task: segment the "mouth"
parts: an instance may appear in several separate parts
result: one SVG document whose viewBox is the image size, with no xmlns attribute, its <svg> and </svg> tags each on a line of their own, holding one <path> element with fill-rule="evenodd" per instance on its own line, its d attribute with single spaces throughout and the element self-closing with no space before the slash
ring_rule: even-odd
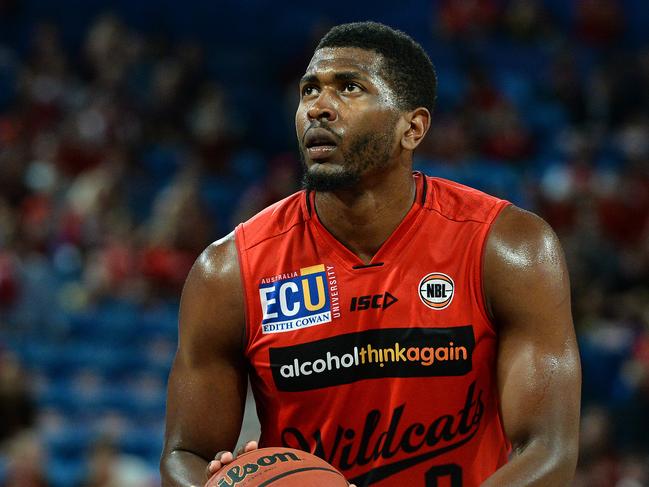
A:
<svg viewBox="0 0 649 487">
<path fill-rule="evenodd" d="M 314 128 L 308 130 L 304 138 L 304 145 L 306 149 L 306 152 L 311 160 L 317 161 L 329 158 L 334 153 L 338 147 L 338 141 L 335 135 L 327 130 L 320 128 Z"/>
</svg>

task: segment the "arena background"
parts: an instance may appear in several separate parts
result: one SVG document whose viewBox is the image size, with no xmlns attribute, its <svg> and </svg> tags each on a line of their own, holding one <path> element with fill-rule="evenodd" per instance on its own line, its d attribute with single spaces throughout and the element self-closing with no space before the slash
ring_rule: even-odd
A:
<svg viewBox="0 0 649 487">
<path fill-rule="evenodd" d="M 293 116 L 298 95 L 297 84 L 317 40 L 333 23 L 374 19 L 404 30 L 426 47 L 439 73 L 439 97 L 431 132 L 416 158 L 416 168 L 483 189 L 542 215 L 554 226 L 565 248 L 572 278 L 574 316 L 579 336 L 584 372 L 580 466 L 574 486 L 649 486 L 649 28 L 649 9 L 646 0 L 461 0 L 323 3 L 259 0 L 197 1 L 0 0 L 0 485 L 13 487 L 150 486 L 159 484 L 157 468 L 162 443 L 166 378 L 176 343 L 177 309 L 181 285 L 195 257 L 209 242 L 229 232 L 234 225 L 299 187 L 300 170 L 295 151 Z M 255 434 L 252 422 L 244 437 Z"/>
</svg>

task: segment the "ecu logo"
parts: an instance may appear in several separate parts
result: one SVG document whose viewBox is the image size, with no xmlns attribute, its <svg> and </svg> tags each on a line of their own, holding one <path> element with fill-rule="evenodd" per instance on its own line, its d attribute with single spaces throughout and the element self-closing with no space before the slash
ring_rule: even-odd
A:
<svg viewBox="0 0 649 487">
<path fill-rule="evenodd" d="M 332 322 L 330 291 L 324 264 L 320 264 L 279 276 L 279 279 L 263 279 L 259 287 L 259 293 L 262 315 L 262 333 L 270 333 L 285 332 Z"/>
</svg>

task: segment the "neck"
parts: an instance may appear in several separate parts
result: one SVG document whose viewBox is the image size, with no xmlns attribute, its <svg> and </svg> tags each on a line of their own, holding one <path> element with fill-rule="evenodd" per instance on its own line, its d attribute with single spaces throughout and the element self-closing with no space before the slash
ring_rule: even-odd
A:
<svg viewBox="0 0 649 487">
<path fill-rule="evenodd" d="M 360 186 L 350 190 L 331 192 L 316 192 L 315 197 L 315 207 L 320 221 L 334 237 L 359 257 L 365 264 L 369 263 L 381 246 L 399 225 L 412 206 L 416 190 L 410 167 L 398 166 L 385 169 L 374 177 L 365 178 Z"/>
</svg>

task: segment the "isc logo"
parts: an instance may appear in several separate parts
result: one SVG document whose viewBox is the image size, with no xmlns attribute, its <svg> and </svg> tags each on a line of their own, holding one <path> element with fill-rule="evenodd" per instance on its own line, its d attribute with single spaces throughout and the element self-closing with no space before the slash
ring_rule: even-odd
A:
<svg viewBox="0 0 649 487">
<path fill-rule="evenodd" d="M 384 294 L 366 295 L 352 298 L 350 306 L 350 311 L 362 311 L 370 309 L 380 309 L 384 310 L 399 300 L 389 292 L 382 293 Z"/>
<path fill-rule="evenodd" d="M 262 313 L 262 333 L 270 333 L 283 332 L 326 323 L 331 321 L 330 296 L 324 265 L 318 265 L 300 269 L 290 277 L 272 282 L 260 284 L 259 290 Z"/>
<path fill-rule="evenodd" d="M 425 305 L 432 309 L 439 310 L 444 309 L 450 305 L 454 295 L 454 283 L 451 277 L 442 273 L 430 273 L 421 279 L 419 286 L 419 294 L 420 298 Z"/>
</svg>

